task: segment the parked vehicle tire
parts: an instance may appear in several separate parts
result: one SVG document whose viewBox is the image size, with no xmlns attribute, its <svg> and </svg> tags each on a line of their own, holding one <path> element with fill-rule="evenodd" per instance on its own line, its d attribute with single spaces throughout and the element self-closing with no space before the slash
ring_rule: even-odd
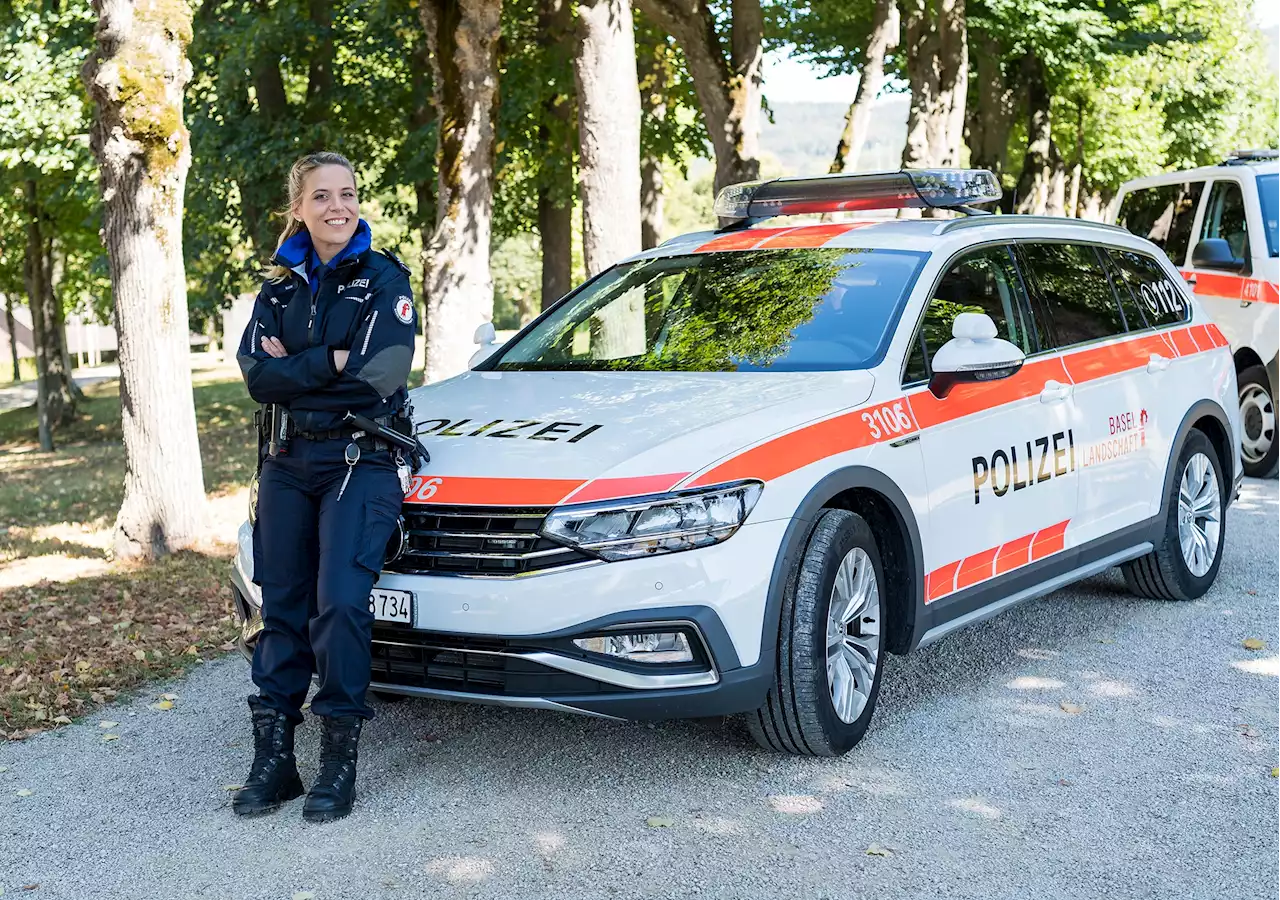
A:
<svg viewBox="0 0 1280 900">
<path fill-rule="evenodd" d="M 1276 477 L 1280 455 L 1280 443 L 1276 439 L 1276 415 L 1273 391 L 1266 368 L 1261 365 L 1253 365 L 1239 372 L 1238 385 L 1243 435 L 1242 446 L 1243 469 L 1245 474 L 1252 477 L 1269 478 Z"/>
<path fill-rule="evenodd" d="M 1170 487 L 1171 496 L 1166 499 L 1167 513 L 1161 540 L 1152 553 L 1124 564 L 1122 569 L 1128 589 L 1139 597 L 1172 600 L 1191 600 L 1202 596 L 1214 582 L 1220 565 L 1226 530 L 1225 507 L 1229 485 L 1225 482 L 1218 454 L 1206 435 L 1197 430 L 1190 433 L 1178 457 Z"/>
<path fill-rule="evenodd" d="M 872 532 L 864 518 L 847 510 L 827 509 L 819 515 L 795 575 L 784 594 L 779 627 L 775 680 L 761 709 L 747 715 L 748 730 L 760 746 L 780 752 L 814 756 L 838 756 L 850 750 L 863 737 L 873 714 L 879 689 L 884 651 L 884 578 L 882 564 Z"/>
</svg>

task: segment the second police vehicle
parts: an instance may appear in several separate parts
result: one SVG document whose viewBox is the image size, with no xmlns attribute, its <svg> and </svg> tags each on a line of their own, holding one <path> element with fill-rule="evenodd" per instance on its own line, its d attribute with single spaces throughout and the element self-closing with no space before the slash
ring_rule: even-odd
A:
<svg viewBox="0 0 1280 900">
<path fill-rule="evenodd" d="M 1280 456 L 1280 443 L 1276 439 L 1276 393 L 1280 383 L 1280 285 L 1280 164 L 1276 150 L 1238 151 L 1220 165 L 1138 179 L 1123 185 L 1111 210 L 1112 220 L 1162 248 L 1227 338 L 1236 364 L 1242 431 L 1242 457 L 1246 476 L 1275 477 Z"/>
<path fill-rule="evenodd" d="M 768 181 L 727 188 L 717 200 L 717 213 L 732 223 L 716 232 L 686 235 L 616 265 L 564 298 L 499 348 L 486 324 L 471 372 L 412 392 L 418 432 L 433 462 L 415 476 L 374 594 L 373 687 L 377 692 L 645 719 L 741 714 L 758 743 L 778 751 L 817 755 L 843 754 L 861 739 L 874 712 L 886 653 L 904 654 L 1008 607 L 1117 565 L 1136 596 L 1180 600 L 1199 597 L 1213 584 L 1222 558 L 1226 511 L 1241 477 L 1236 371 L 1230 350 L 1166 257 L 1149 242 L 1116 227 L 1071 220 L 987 215 L 760 227 L 763 218 L 903 206 L 960 209 L 999 198 L 998 183 L 984 171 L 940 170 Z M 261 627 L 247 522 L 232 575 L 246 648 Z"/>
</svg>

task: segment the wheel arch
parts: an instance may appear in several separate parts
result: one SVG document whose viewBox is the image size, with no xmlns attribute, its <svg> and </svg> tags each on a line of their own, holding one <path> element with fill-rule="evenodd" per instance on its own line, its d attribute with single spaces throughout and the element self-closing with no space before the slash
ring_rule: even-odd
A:
<svg viewBox="0 0 1280 900">
<path fill-rule="evenodd" d="M 1171 500 L 1176 494 L 1173 487 L 1174 479 L 1178 476 L 1175 467 L 1189 434 L 1195 430 L 1205 434 L 1218 452 L 1225 482 L 1222 489 L 1229 499 L 1232 494 L 1238 466 L 1237 462 L 1238 448 L 1233 436 L 1229 418 L 1218 403 L 1205 399 L 1194 404 L 1184 416 L 1171 443 L 1169 455 L 1166 461 L 1159 522 L 1167 521 Z"/>
<path fill-rule="evenodd" d="M 783 595 L 796 578 L 800 560 L 808 544 L 818 515 L 825 508 L 845 509 L 857 513 L 867 520 L 875 536 L 888 583 L 905 584 L 906 590 L 886 590 L 889 624 L 885 648 L 901 655 L 915 645 L 922 620 L 924 571 L 919 527 L 909 502 L 899 487 L 880 471 L 864 466 L 851 466 L 831 472 L 813 486 L 800 504 L 785 533 L 770 581 L 761 647 L 761 660 L 776 661 L 778 634 Z"/>
<path fill-rule="evenodd" d="M 1237 374 L 1254 365 L 1265 366 L 1264 360 L 1260 356 L 1252 347 L 1244 346 L 1234 351 L 1233 356 L 1234 363 Z"/>
</svg>

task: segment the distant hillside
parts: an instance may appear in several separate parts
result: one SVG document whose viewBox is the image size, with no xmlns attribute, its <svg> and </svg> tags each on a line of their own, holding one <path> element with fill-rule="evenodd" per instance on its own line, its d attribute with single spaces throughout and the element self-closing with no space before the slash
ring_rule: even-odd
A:
<svg viewBox="0 0 1280 900">
<path fill-rule="evenodd" d="M 761 133 L 761 144 L 764 155 L 773 157 L 781 174 L 796 175 L 820 174 L 828 171 L 843 127 L 848 105 L 827 103 L 776 103 L 772 105 L 774 122 L 764 122 Z M 881 97 L 874 110 L 871 136 L 860 157 L 858 168 L 865 171 L 899 168 L 905 141 L 909 96 L 898 94 Z M 766 163 L 766 171 L 775 168 Z"/>
</svg>

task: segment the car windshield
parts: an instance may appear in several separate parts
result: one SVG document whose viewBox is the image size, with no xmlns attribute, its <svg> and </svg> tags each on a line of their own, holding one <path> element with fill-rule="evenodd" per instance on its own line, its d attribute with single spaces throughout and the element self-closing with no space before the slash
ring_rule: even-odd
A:
<svg viewBox="0 0 1280 900">
<path fill-rule="evenodd" d="M 889 250 L 818 248 L 709 253 L 644 260 L 617 266 L 567 298 L 481 369 L 506 370 L 675 371 L 693 372 L 846 370 L 875 366 L 882 358 L 926 253 Z"/>
<path fill-rule="evenodd" d="M 1257 186 L 1269 256 L 1274 257 L 1280 255 L 1280 239 L 1278 239 L 1280 207 L 1280 173 L 1257 176 Z"/>
</svg>

